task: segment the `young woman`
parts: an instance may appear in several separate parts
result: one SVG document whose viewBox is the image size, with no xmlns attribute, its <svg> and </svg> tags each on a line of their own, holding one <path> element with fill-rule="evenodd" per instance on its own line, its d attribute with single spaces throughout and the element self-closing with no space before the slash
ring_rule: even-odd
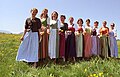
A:
<svg viewBox="0 0 120 77">
<path fill-rule="evenodd" d="M 41 21 L 42 25 L 41 28 L 41 32 L 40 45 L 40 56 L 39 54 L 40 59 L 43 59 L 48 58 L 48 35 L 47 31 L 49 30 L 50 21 L 50 17 L 49 19 L 47 12 L 48 14 L 48 10 L 46 9 L 45 8 L 42 12 L 42 14 L 40 16 Z"/>
<path fill-rule="evenodd" d="M 85 30 L 84 35 L 84 46 L 85 44 L 84 49 L 84 57 L 89 59 L 91 57 L 91 53 L 92 41 L 91 36 L 92 28 L 90 26 L 90 19 L 87 19 L 86 22 Z"/>
<path fill-rule="evenodd" d="M 59 31 L 60 23 L 58 19 L 58 13 L 55 11 L 54 11 L 51 16 L 50 26 L 50 30 L 49 41 L 49 56 L 51 59 L 55 59 L 55 63 L 56 61 L 56 60 L 59 56 Z"/>
<path fill-rule="evenodd" d="M 18 50 L 18 52 L 16 60 L 19 61 L 34 62 L 35 62 L 34 65 L 36 68 L 36 62 L 38 62 L 38 49 L 39 45 L 38 47 L 39 41 L 38 33 L 40 33 L 41 23 L 40 19 L 39 19 L 35 17 L 38 12 L 39 11 L 35 8 L 34 8 L 32 9 L 31 10 L 31 17 L 26 19 L 25 26 L 25 28 L 23 36 L 21 38 L 22 41 Z"/>
<path fill-rule="evenodd" d="M 61 59 L 62 57 L 65 62 L 65 33 L 68 28 L 68 24 L 66 22 L 65 24 L 65 19 L 66 19 L 65 15 L 61 15 L 60 18 L 61 23 L 60 24 L 59 37 L 59 55 Z"/>
<path fill-rule="evenodd" d="M 75 25 L 74 22 L 73 24 L 74 18 L 72 17 L 69 18 L 69 23 L 70 23 L 68 27 L 67 35 L 66 44 L 66 51 L 65 55 L 66 57 L 66 61 L 68 58 L 72 58 L 75 62 L 76 52 L 76 45 L 75 41 L 76 43 L 75 38 L 75 27 L 74 29 Z"/>
<path fill-rule="evenodd" d="M 117 35 L 117 30 L 115 28 L 115 24 L 113 22 L 110 26 L 109 36 L 110 38 L 110 45 L 111 57 L 113 57 L 117 58 L 118 56 L 118 48 L 116 39 Z"/>
<path fill-rule="evenodd" d="M 92 30 L 92 45 L 91 54 L 94 56 L 96 56 L 100 54 L 100 50 L 99 52 L 100 48 L 99 45 L 100 47 L 99 42 L 99 36 L 98 38 L 99 34 L 98 26 L 99 22 L 97 21 L 95 21 L 94 24 L 94 26 Z"/>
<path fill-rule="evenodd" d="M 84 32 L 83 25 L 83 21 L 80 17 L 80 19 L 78 19 L 77 24 L 78 24 L 78 28 L 76 32 L 76 56 L 79 57 L 83 57 L 83 30 Z"/>
<path fill-rule="evenodd" d="M 101 57 L 105 58 L 109 56 L 110 56 L 109 49 L 109 37 L 108 39 L 109 32 L 109 28 L 105 25 L 107 25 L 107 22 L 105 21 L 103 21 L 103 25 L 101 29 L 100 30 L 100 41 L 101 53 Z"/>
</svg>

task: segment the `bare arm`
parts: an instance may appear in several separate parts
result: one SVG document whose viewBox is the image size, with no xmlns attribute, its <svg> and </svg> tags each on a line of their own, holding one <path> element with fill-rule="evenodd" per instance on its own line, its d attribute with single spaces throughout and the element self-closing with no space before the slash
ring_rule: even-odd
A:
<svg viewBox="0 0 120 77">
<path fill-rule="evenodd" d="M 107 28 L 107 31 L 106 35 L 109 36 L 109 28 Z"/>
<path fill-rule="evenodd" d="M 20 39 L 22 42 L 24 39 L 24 37 L 27 31 L 27 29 L 25 29 L 21 38 Z"/>
</svg>

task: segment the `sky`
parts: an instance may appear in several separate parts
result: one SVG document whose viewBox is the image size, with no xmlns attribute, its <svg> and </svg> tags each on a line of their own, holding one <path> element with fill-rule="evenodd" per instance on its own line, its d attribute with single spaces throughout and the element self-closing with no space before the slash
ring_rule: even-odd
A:
<svg viewBox="0 0 120 77">
<path fill-rule="evenodd" d="M 85 20 L 89 18 L 91 21 L 91 26 L 93 26 L 94 21 L 98 20 L 99 22 L 99 27 L 103 26 L 102 25 L 102 23 L 105 19 L 107 22 L 107 26 L 110 27 L 110 25 L 113 21 L 116 25 L 117 32 L 118 34 L 118 38 L 120 38 L 120 31 L 119 33 L 120 27 L 120 4 L 120 0 L 1 0 L 0 5 L 0 30 L 5 30 L 9 31 L 13 33 L 18 33 L 23 32 L 24 28 L 24 23 L 26 19 L 26 18 L 30 17 L 30 12 L 31 8 L 37 8 L 39 11 L 37 15 L 38 19 L 39 18 L 41 13 L 44 8 L 47 8 L 49 11 L 48 15 L 51 17 L 51 13 L 54 11 L 57 11 L 59 13 L 59 17 L 62 13 L 63 14 L 67 17 L 66 22 L 68 22 L 68 18 L 72 16 L 73 16 L 75 20 L 74 23 L 76 23 L 78 19 L 78 18 L 82 18 L 84 21 L 84 26 L 85 24 Z"/>
</svg>

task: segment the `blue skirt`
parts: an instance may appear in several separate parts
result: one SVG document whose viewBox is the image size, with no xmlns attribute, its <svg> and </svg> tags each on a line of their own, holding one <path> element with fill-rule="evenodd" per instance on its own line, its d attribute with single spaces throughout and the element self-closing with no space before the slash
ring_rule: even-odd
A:
<svg viewBox="0 0 120 77">
<path fill-rule="evenodd" d="M 115 37 L 114 36 L 110 36 L 110 45 L 111 57 L 119 58 L 118 57 L 118 50 L 117 41 Z"/>
<path fill-rule="evenodd" d="M 24 37 L 24 39 L 21 43 L 19 48 L 18 51 L 16 59 L 17 61 L 21 61 L 32 62 L 38 62 L 38 46 L 39 42 L 38 39 L 39 41 L 38 36 L 38 32 L 34 32 L 30 31 L 31 32 L 27 32 Z"/>
</svg>

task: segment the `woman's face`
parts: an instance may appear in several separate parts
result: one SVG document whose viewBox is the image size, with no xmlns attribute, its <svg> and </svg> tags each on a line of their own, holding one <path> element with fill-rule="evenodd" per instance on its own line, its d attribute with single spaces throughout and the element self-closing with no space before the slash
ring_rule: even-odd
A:
<svg viewBox="0 0 120 77">
<path fill-rule="evenodd" d="M 98 27 L 98 24 L 96 23 L 93 24 L 95 25 L 93 26 Z"/>
<path fill-rule="evenodd" d="M 52 15 L 54 21 L 55 20 L 56 20 L 58 16 L 57 15 L 54 11 Z"/>
<path fill-rule="evenodd" d="M 69 22 L 72 23 L 73 23 L 74 19 L 71 17 L 70 19 L 69 17 Z"/>
<path fill-rule="evenodd" d="M 35 11 L 34 9 L 31 13 L 33 18 L 34 17 L 35 17 L 37 13 L 36 9 Z"/>
<path fill-rule="evenodd" d="M 42 14 L 47 15 L 48 11 L 47 10 L 43 10 L 42 13 Z"/>
<path fill-rule="evenodd" d="M 90 22 L 88 21 L 85 22 L 87 23 L 85 24 L 90 25 Z"/>
<path fill-rule="evenodd" d="M 82 25 L 82 21 L 80 20 L 79 19 L 78 25 L 81 26 Z"/>
<path fill-rule="evenodd" d="M 60 17 L 61 22 L 64 22 L 65 20 L 65 18 L 64 17 Z"/>
<path fill-rule="evenodd" d="M 114 25 L 111 25 L 111 29 L 114 29 Z"/>
<path fill-rule="evenodd" d="M 105 21 L 104 20 L 103 25 L 105 28 L 107 23 Z"/>
</svg>

